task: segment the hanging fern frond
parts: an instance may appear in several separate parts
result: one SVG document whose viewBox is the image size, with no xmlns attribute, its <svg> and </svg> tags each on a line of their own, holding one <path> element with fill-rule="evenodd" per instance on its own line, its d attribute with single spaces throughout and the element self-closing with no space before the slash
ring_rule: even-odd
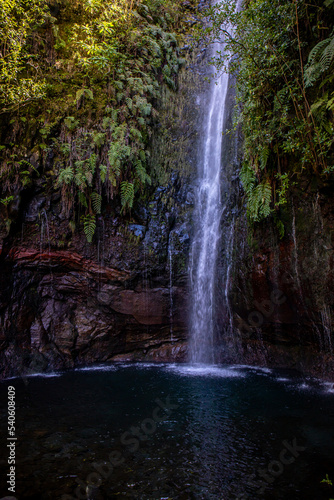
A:
<svg viewBox="0 0 334 500">
<path fill-rule="evenodd" d="M 326 107 L 328 110 L 333 111 L 334 109 L 334 97 L 331 97 L 327 102 Z M 333 96 L 333 92 L 331 95 Z"/>
<path fill-rule="evenodd" d="M 123 181 L 121 184 L 121 203 L 123 208 L 132 208 L 134 199 L 134 184 L 127 181 Z"/>
<path fill-rule="evenodd" d="M 90 100 L 93 100 L 94 98 L 93 91 L 89 89 L 85 89 L 85 92 L 87 96 Z"/>
<path fill-rule="evenodd" d="M 261 150 L 259 157 L 260 161 L 260 167 L 262 170 L 266 167 L 269 156 L 269 149 L 267 145 L 265 145 Z"/>
<path fill-rule="evenodd" d="M 328 93 L 325 96 L 321 98 L 316 101 L 311 105 L 309 115 L 311 115 L 312 114 L 317 121 L 320 121 L 326 108 L 326 105 L 328 101 L 327 98 Z"/>
<path fill-rule="evenodd" d="M 139 159 L 135 161 L 135 169 L 136 175 L 138 178 L 141 184 L 145 184 L 146 182 L 150 184 L 151 180 L 147 173 L 145 168 L 142 163 Z"/>
<path fill-rule="evenodd" d="M 105 142 L 105 133 L 93 131 L 92 136 L 93 141 L 92 146 L 94 145 L 98 147 L 99 149 Z M 103 127 L 103 124 L 102 125 Z"/>
<path fill-rule="evenodd" d="M 79 89 L 76 93 L 76 102 L 78 103 L 82 97 L 86 94 L 89 99 L 93 100 L 93 94 L 92 90 L 88 89 Z"/>
<path fill-rule="evenodd" d="M 130 133 L 131 137 L 139 142 L 143 141 L 142 140 L 142 136 L 141 132 L 137 129 L 133 127 L 130 129 Z"/>
<path fill-rule="evenodd" d="M 247 196 L 248 195 L 250 194 L 254 188 L 256 184 L 256 178 L 255 173 L 252 167 L 248 164 L 247 164 L 242 167 L 240 174 L 240 177 L 243 187 Z"/>
<path fill-rule="evenodd" d="M 83 223 L 84 221 L 84 232 L 86 236 L 88 243 L 91 243 L 95 232 L 96 226 L 96 219 L 95 215 L 91 214 L 89 214 L 84 217 Z"/>
<path fill-rule="evenodd" d="M 142 162 L 145 162 L 146 160 L 146 155 L 144 150 L 140 150 L 139 155 L 140 158 Z"/>
<path fill-rule="evenodd" d="M 67 185 L 71 183 L 72 182 L 74 178 L 74 174 L 73 169 L 70 165 L 66 168 L 61 170 L 58 177 L 58 185 L 62 184 L 63 183 Z"/>
<path fill-rule="evenodd" d="M 120 102 L 124 97 L 124 93 L 120 92 L 118 92 L 116 96 L 118 102 Z"/>
<path fill-rule="evenodd" d="M 104 183 L 106 178 L 107 172 L 107 166 L 103 165 L 101 165 L 99 166 L 100 174 L 100 178 L 102 182 L 103 183 Z"/>
<path fill-rule="evenodd" d="M 99 194 L 95 192 L 94 191 L 91 195 L 93 209 L 96 215 L 101 213 L 102 200 L 102 196 Z"/>
<path fill-rule="evenodd" d="M 306 87 L 312 86 L 318 79 L 323 73 L 329 69 L 334 60 L 334 34 L 318 43 L 310 52 L 307 65 L 305 69 L 304 78 Z"/>
<path fill-rule="evenodd" d="M 133 103 L 131 98 L 129 97 L 128 96 L 125 100 L 127 106 L 131 111 L 132 109 Z"/>
<path fill-rule="evenodd" d="M 249 216 L 253 221 L 257 222 L 267 217 L 271 214 L 271 210 L 270 205 L 271 204 L 272 192 L 270 183 L 267 180 L 267 182 L 260 184 L 253 189 L 250 193 L 248 199 L 248 212 Z"/>
<path fill-rule="evenodd" d="M 86 197 L 85 193 L 81 192 L 79 192 L 78 195 L 79 202 L 83 207 L 87 208 L 88 206 Z"/>
<path fill-rule="evenodd" d="M 102 128 L 105 130 L 110 127 L 111 127 L 111 126 L 113 122 L 112 118 L 110 117 L 104 117 L 102 123 Z"/>
<path fill-rule="evenodd" d="M 85 91 L 83 90 L 85 89 L 79 89 L 76 93 L 76 102 L 78 102 L 83 96 Z"/>
<path fill-rule="evenodd" d="M 65 118 L 64 121 L 65 126 L 71 131 L 75 129 L 79 124 L 79 120 L 77 120 L 73 117 L 71 116 L 69 116 Z"/>
<path fill-rule="evenodd" d="M 332 62 L 334 57 L 334 36 L 332 36 L 328 44 L 323 51 L 319 62 L 321 66 L 322 72 L 328 69 Z"/>
</svg>

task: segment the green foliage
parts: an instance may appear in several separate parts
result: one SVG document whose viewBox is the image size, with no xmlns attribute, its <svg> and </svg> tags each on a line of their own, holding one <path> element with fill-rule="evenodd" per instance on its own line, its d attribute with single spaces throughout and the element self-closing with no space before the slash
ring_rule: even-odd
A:
<svg viewBox="0 0 334 500">
<path fill-rule="evenodd" d="M 45 1 L 41 0 L 31 0 L 28 2 L 24 0 L 2 0 L 0 13 L 0 104 L 3 111 L 11 111 L 20 107 L 25 106 L 35 100 L 44 98 L 46 94 L 46 81 L 38 73 L 40 64 L 38 58 L 32 59 L 29 45 L 31 36 L 34 31 L 38 31 L 47 18 L 51 20 L 50 16 L 47 15 L 47 6 Z"/>
<path fill-rule="evenodd" d="M 107 167 L 105 165 L 101 165 L 99 166 L 100 174 L 100 178 L 103 184 L 105 182 L 107 174 Z"/>
<path fill-rule="evenodd" d="M 85 193 L 81 192 L 78 193 L 78 198 L 80 205 L 86 208 L 88 208 L 87 198 L 86 197 Z"/>
<path fill-rule="evenodd" d="M 68 166 L 68 167 L 61 170 L 58 177 L 58 184 L 62 184 L 63 183 L 67 185 L 68 185 L 72 182 L 74 178 L 74 174 L 73 169 L 71 166 Z"/>
<path fill-rule="evenodd" d="M 121 201 L 123 209 L 127 209 L 125 208 L 131 209 L 133 205 L 134 197 L 134 187 L 133 183 L 127 181 L 123 181 L 121 184 Z"/>
<path fill-rule="evenodd" d="M 64 118 L 64 123 L 67 128 L 71 131 L 73 131 L 79 125 L 79 121 L 74 118 L 76 117 L 71 116 Z"/>
<path fill-rule="evenodd" d="M 102 199 L 102 195 L 95 192 L 94 191 L 91 195 L 93 209 L 96 215 L 101 213 Z"/>
<path fill-rule="evenodd" d="M 334 485 L 333 484 L 328 475 L 329 474 L 326 474 L 326 478 L 321 481 L 321 483 L 325 483 L 329 485 L 330 486 Z"/>
<path fill-rule="evenodd" d="M 93 131 L 92 136 L 93 140 L 93 144 L 99 148 L 104 145 L 105 141 L 105 137 L 106 137 L 105 133 Z"/>
<path fill-rule="evenodd" d="M 12 196 L 7 196 L 6 198 L 0 199 L 0 203 L 1 203 L 6 206 L 11 202 L 14 200 L 14 196 L 10 195 Z"/>
<path fill-rule="evenodd" d="M 311 4 L 303 0 L 284 1 L 280 0 L 254 0 L 245 3 L 244 8 L 238 12 L 234 0 L 227 1 L 208 8 L 204 14 L 208 23 L 206 28 L 199 27 L 197 37 L 211 43 L 216 40 L 225 41 L 227 52 L 218 52 L 212 61 L 220 72 L 228 67 L 235 74 L 237 81 L 238 118 L 235 125 L 241 124 L 244 136 L 244 151 L 241 178 L 247 199 L 249 220 L 254 224 L 272 215 L 281 235 L 283 230 L 279 220 L 280 208 L 286 204 L 291 186 L 290 180 L 293 174 L 296 179 L 305 175 L 326 176 L 332 172 L 334 163 L 333 135 L 334 131 L 334 81 L 333 72 L 334 50 L 334 15 L 328 10 L 334 5 L 329 1 L 324 5 L 322 0 L 317 0 Z M 235 56 L 230 62 L 230 52 Z"/>
<path fill-rule="evenodd" d="M 271 210 L 270 206 L 271 202 L 271 186 L 269 182 L 265 182 L 258 185 L 250 191 L 248 198 L 248 214 L 250 218 L 253 222 L 257 222 L 267 217 L 271 214 Z"/>
<path fill-rule="evenodd" d="M 95 215 L 91 214 L 88 214 L 83 218 L 84 232 L 86 236 L 88 243 L 91 243 L 95 232 L 96 226 L 96 219 Z"/>
<path fill-rule="evenodd" d="M 175 89 L 180 62 L 178 43 L 186 30 L 183 22 L 187 7 L 174 0 L 60 0 L 56 2 L 43 0 L 3 0 L 0 15 L 0 103 L 9 116 L 8 138 L 22 145 L 14 160 L 10 159 L 10 151 L 1 152 L 5 166 L 1 171 L 2 180 L 14 179 L 25 186 L 34 182 L 32 166 L 21 168 L 20 160 L 38 149 L 41 160 L 41 173 L 47 158 L 54 158 L 54 164 L 45 178 L 57 188 L 61 188 L 63 208 L 67 214 L 75 213 L 77 205 L 85 215 L 84 228 L 87 237 L 91 242 L 95 229 L 95 215 L 101 213 L 104 200 L 121 204 L 123 211 L 131 210 L 136 197 L 142 196 L 152 181 L 147 152 L 157 111 L 154 107 L 161 96 L 163 83 Z M 5 192 L 0 194 L 5 199 Z"/>
<path fill-rule="evenodd" d="M 290 183 L 290 181 L 288 173 L 284 173 L 286 174 L 277 174 L 276 177 L 280 182 L 280 183 L 276 192 L 276 193 L 278 197 L 278 201 L 276 202 L 276 206 L 285 205 L 287 202 L 287 195 L 289 191 Z"/>
<path fill-rule="evenodd" d="M 306 87 L 312 86 L 320 77 L 320 76 L 330 68 L 333 62 L 334 58 L 334 33 L 330 37 L 323 40 L 316 45 L 311 51 L 308 58 L 308 63 L 305 69 L 305 75 L 304 73 L 305 83 Z"/>
<path fill-rule="evenodd" d="M 89 89 L 79 89 L 76 93 L 76 103 L 77 103 L 85 96 L 87 96 L 87 98 L 92 100 L 94 99 L 93 94 L 93 92 Z"/>
</svg>

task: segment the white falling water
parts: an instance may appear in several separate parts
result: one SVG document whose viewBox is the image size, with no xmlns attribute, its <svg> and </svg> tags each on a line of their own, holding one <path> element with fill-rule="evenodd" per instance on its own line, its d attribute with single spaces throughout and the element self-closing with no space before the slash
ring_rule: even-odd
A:
<svg viewBox="0 0 334 500">
<path fill-rule="evenodd" d="M 173 301 L 173 267 L 172 250 L 171 245 L 170 243 L 168 247 L 169 265 L 169 296 L 170 302 L 169 307 L 170 333 L 170 340 L 172 344 L 173 342 L 173 310 L 174 306 Z"/>
<path fill-rule="evenodd" d="M 220 223 L 222 210 L 220 185 L 222 162 L 222 136 L 224 125 L 225 104 L 227 93 L 229 77 L 227 73 L 222 73 L 217 82 L 211 81 L 209 104 L 206 111 L 208 116 L 204 119 L 203 146 L 199 164 L 199 186 L 196 193 L 195 220 L 196 229 L 191 251 L 191 264 L 190 275 L 192 290 L 192 305 L 190 326 L 191 330 L 190 345 L 190 361 L 194 363 L 211 364 L 215 362 L 215 290 L 217 257 L 220 235 Z M 214 54 L 223 47 L 215 43 L 212 49 Z"/>
</svg>

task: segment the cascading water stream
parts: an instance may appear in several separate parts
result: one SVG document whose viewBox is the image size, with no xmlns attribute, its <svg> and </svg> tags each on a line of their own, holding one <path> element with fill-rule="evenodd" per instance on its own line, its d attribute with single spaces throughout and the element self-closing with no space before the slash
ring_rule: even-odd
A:
<svg viewBox="0 0 334 500">
<path fill-rule="evenodd" d="M 190 323 L 190 362 L 195 363 L 211 364 L 215 362 L 214 348 L 215 344 L 215 296 L 217 261 L 217 256 L 220 237 L 220 225 L 222 210 L 221 195 L 222 137 L 224 126 L 225 104 L 227 93 L 229 77 L 228 73 L 223 73 L 216 82 L 212 81 L 210 85 L 210 96 L 206 119 L 204 120 L 203 145 L 199 163 L 199 183 L 196 195 L 195 214 L 195 234 L 192 246 L 190 262 L 191 262 L 190 276 L 192 291 L 192 305 Z M 212 48 L 213 55 L 222 48 L 221 44 L 215 43 Z"/>
</svg>

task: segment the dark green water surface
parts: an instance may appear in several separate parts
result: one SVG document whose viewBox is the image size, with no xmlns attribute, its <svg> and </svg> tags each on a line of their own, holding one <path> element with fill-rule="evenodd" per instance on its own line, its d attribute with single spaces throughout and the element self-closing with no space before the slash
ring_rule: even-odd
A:
<svg viewBox="0 0 334 500">
<path fill-rule="evenodd" d="M 14 385 L 16 394 L 16 491 L 14 496 L 18 499 L 53 499 L 88 498 L 92 500 L 129 498 L 136 499 L 269 499 L 328 500 L 333 497 L 333 489 L 319 482 L 328 474 L 334 481 L 334 392 L 332 385 L 293 374 L 239 366 L 229 367 L 195 368 L 185 365 L 113 365 L 44 376 L 7 380 L 0 385 L 2 407 L 0 416 L 1 432 L 0 450 L 1 496 L 9 495 L 6 484 L 7 465 L 7 388 Z"/>
</svg>

